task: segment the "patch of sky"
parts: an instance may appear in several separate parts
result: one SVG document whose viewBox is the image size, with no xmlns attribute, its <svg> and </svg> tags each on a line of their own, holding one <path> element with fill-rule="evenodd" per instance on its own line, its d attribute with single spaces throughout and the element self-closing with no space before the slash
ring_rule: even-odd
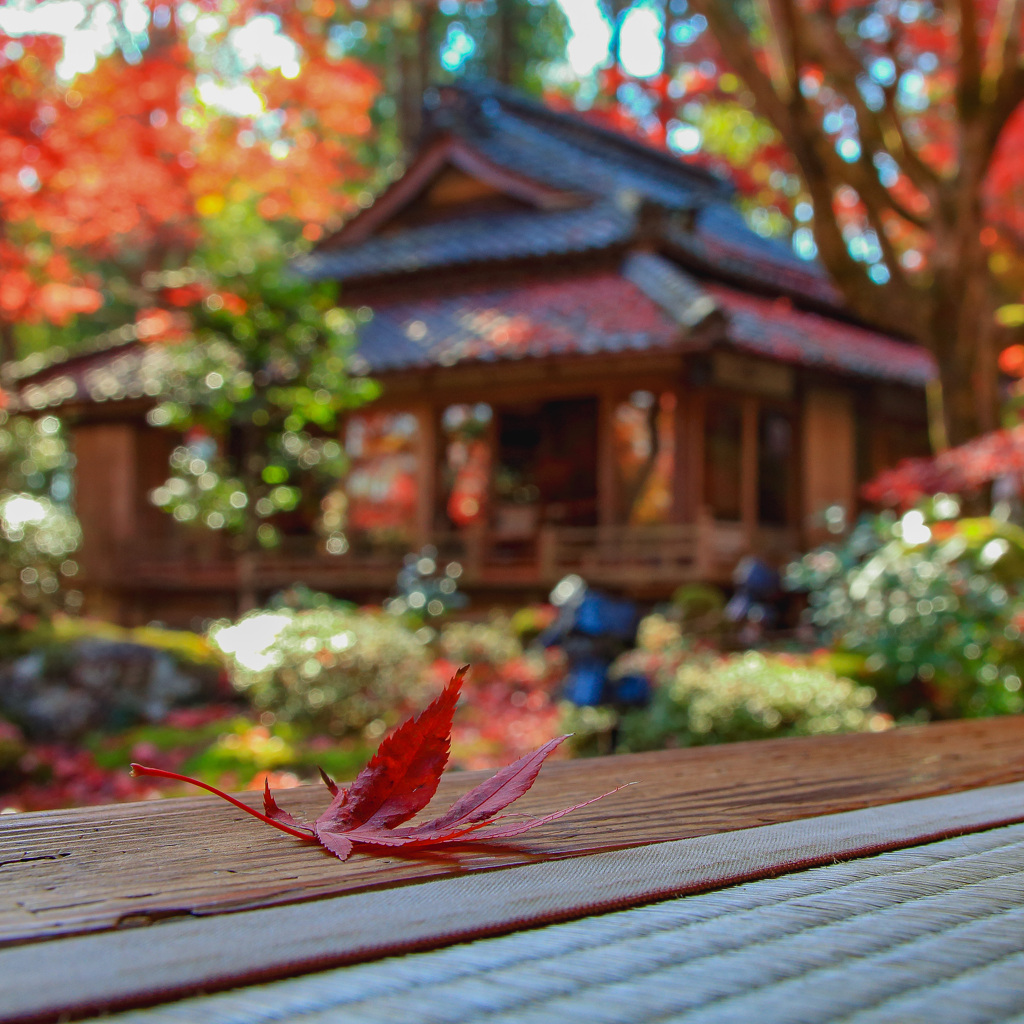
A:
<svg viewBox="0 0 1024 1024">
<path fill-rule="evenodd" d="M 624 106 L 628 107 L 635 116 L 642 118 L 650 115 L 654 110 L 656 103 L 656 99 L 652 97 L 643 89 L 634 82 L 627 82 L 619 87 L 616 94 L 618 101 Z"/>
<path fill-rule="evenodd" d="M 867 75 L 858 75 L 856 81 L 857 88 L 868 108 L 874 111 L 881 110 L 885 104 L 885 94 L 882 88 Z"/>
<path fill-rule="evenodd" d="M 357 48 L 361 40 L 365 37 L 366 29 L 364 22 L 357 21 L 346 24 L 332 24 L 328 31 L 328 47 L 330 55 L 335 59 L 339 59 L 347 53 Z"/>
<path fill-rule="evenodd" d="M 872 158 L 881 183 L 886 187 L 893 187 L 899 179 L 900 175 L 899 165 L 890 154 L 882 152 L 876 152 Z"/>
<path fill-rule="evenodd" d="M 623 17 L 620 28 L 620 60 L 627 73 L 638 78 L 649 78 L 660 73 L 664 65 L 663 25 L 660 15 L 650 6 L 641 3 L 630 8 Z"/>
<path fill-rule="evenodd" d="M 852 163 L 858 160 L 861 155 L 861 147 L 858 141 L 852 138 L 847 137 L 838 142 L 836 149 L 841 158 L 848 163 Z"/>
<path fill-rule="evenodd" d="M 850 254 L 856 261 L 872 264 L 878 263 L 882 256 L 877 236 L 873 231 L 856 232 L 848 239 L 847 247 Z"/>
<path fill-rule="evenodd" d="M 844 120 L 842 115 L 839 111 L 833 110 L 826 113 L 823 119 L 823 127 L 826 132 L 830 134 L 835 134 L 841 131 L 844 125 Z"/>
<path fill-rule="evenodd" d="M 51 35 L 64 38 L 64 52 L 57 66 L 58 75 L 66 81 L 95 69 L 98 57 L 111 55 L 119 41 L 126 60 L 136 63 L 148 42 L 146 36 L 150 21 L 157 28 L 167 27 L 172 13 L 165 3 L 152 8 L 143 0 L 123 0 L 119 8 L 107 0 L 88 5 L 80 0 L 45 0 L 33 5 L 10 4 L 0 7 L 0 33 L 13 37 L 29 34 Z M 295 44 L 281 33 L 279 20 L 273 15 L 260 15 L 229 33 L 233 61 L 247 70 L 258 66 L 268 69 L 279 69 L 287 77 L 297 76 L 299 52 Z M 180 23 L 194 26 L 190 47 L 202 51 L 209 37 L 224 28 L 224 16 L 215 12 L 203 12 L 189 0 L 184 0 L 175 10 Z M 205 101 L 232 112 L 253 113 L 255 92 L 245 96 L 237 89 L 225 86 L 214 92 L 208 84 Z"/>
<path fill-rule="evenodd" d="M 566 57 L 574 73 L 583 78 L 607 62 L 612 38 L 612 27 L 598 0 L 558 0 L 569 27 Z M 627 73 L 638 78 L 649 78 L 661 72 L 664 62 L 664 26 L 659 10 L 646 0 L 639 0 L 623 11 L 620 27 L 620 59 Z M 691 38 L 673 40 L 682 43 L 689 41 L 706 28 L 706 21 L 699 15 L 686 22 L 678 23 Z M 672 0 L 673 14 L 685 13 L 686 3 Z"/>
<path fill-rule="evenodd" d="M 448 27 L 440 58 L 442 66 L 450 72 L 456 72 L 466 63 L 476 50 L 476 44 L 461 22 L 452 22 Z"/>
<path fill-rule="evenodd" d="M 612 35 L 611 26 L 598 4 L 597 0 L 558 0 L 568 25 L 569 33 L 566 55 L 572 69 L 577 75 L 584 76 L 589 75 L 607 59 Z"/>
<path fill-rule="evenodd" d="M 801 227 L 793 232 L 791 243 L 794 251 L 801 259 L 811 261 L 817 256 L 817 247 L 811 229 L 805 227 Z"/>
<path fill-rule="evenodd" d="M 62 35 L 66 36 L 74 32 L 86 19 L 86 6 L 78 0 L 53 0 L 53 2 L 26 6 L 11 4 L 5 4 L 0 10 L 0 31 L 9 36 L 18 36 L 42 33 Z"/>
<path fill-rule="evenodd" d="M 896 79 L 896 67 L 893 61 L 887 57 L 883 57 L 874 59 L 870 66 L 870 75 L 877 82 L 883 85 L 890 85 L 894 83 Z"/>
<path fill-rule="evenodd" d="M 197 79 L 197 89 L 200 99 L 206 106 L 218 109 L 236 116 L 258 117 L 264 110 L 262 100 L 248 84 L 227 85 L 214 79 L 208 75 L 199 75 Z"/>
<path fill-rule="evenodd" d="M 25 165 L 17 172 L 17 180 L 24 191 L 31 193 L 38 191 L 41 184 L 37 173 L 32 167 Z"/>
<path fill-rule="evenodd" d="M 774 234 L 774 230 L 770 211 L 763 208 L 754 208 L 749 215 L 749 220 L 754 231 L 762 237 L 770 237 Z"/>
<path fill-rule="evenodd" d="M 907 71 L 900 77 L 898 90 L 900 102 L 909 109 L 922 110 L 926 108 L 928 103 L 926 83 L 923 75 L 917 71 Z"/>
<path fill-rule="evenodd" d="M 671 28 L 669 34 L 670 41 L 674 44 L 682 46 L 688 45 L 697 39 L 707 26 L 707 22 L 703 15 L 696 15 L 689 20 L 676 22 Z"/>
<path fill-rule="evenodd" d="M 277 16 L 272 14 L 262 14 L 253 18 L 244 25 L 230 31 L 228 38 L 242 68 L 247 71 L 259 67 L 268 70 L 279 69 L 286 78 L 295 78 L 299 71 L 300 48 L 289 38 L 282 34 L 280 22 Z"/>
<path fill-rule="evenodd" d="M 879 12 L 872 12 L 859 23 L 858 34 L 863 38 L 879 42 L 886 42 L 890 37 L 890 30 L 887 20 Z"/>
<path fill-rule="evenodd" d="M 691 154 L 698 151 L 702 143 L 702 132 L 694 125 L 676 121 L 669 124 L 667 135 L 668 144 L 673 150 L 685 154 Z"/>
</svg>

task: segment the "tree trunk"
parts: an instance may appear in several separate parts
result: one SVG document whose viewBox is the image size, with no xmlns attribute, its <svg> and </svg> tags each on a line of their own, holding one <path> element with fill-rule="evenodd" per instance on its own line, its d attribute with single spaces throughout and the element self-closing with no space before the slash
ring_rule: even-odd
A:
<svg viewBox="0 0 1024 1024">
<path fill-rule="evenodd" d="M 492 70 L 492 77 L 500 83 L 508 85 L 512 80 L 512 55 L 515 44 L 515 9 L 511 0 L 506 0 L 497 4 L 492 19 L 494 34 L 494 44 Z"/>
</svg>

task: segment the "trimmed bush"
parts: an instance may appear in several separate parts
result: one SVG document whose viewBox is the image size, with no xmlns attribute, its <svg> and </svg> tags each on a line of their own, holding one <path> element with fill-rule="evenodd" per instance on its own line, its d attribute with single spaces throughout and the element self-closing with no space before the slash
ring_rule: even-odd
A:
<svg viewBox="0 0 1024 1024">
<path fill-rule="evenodd" d="M 258 709 L 272 714 L 277 720 L 301 722 L 339 736 L 364 732 L 371 738 L 378 737 L 408 710 L 410 703 L 422 704 L 428 656 L 423 644 L 395 618 L 380 612 L 326 608 L 299 610 L 285 609 L 249 613 L 236 623 L 219 623 L 210 630 L 210 640 L 229 657 L 232 683 Z"/>
<path fill-rule="evenodd" d="M 510 619 L 503 615 L 495 615 L 487 622 L 458 621 L 446 623 L 441 629 L 437 641 L 437 648 L 442 657 L 459 665 L 484 666 L 498 668 L 523 655 L 522 645 Z"/>
<path fill-rule="evenodd" d="M 839 652 L 862 657 L 862 678 L 876 689 L 886 709 L 899 716 L 951 718 L 1024 711 L 1024 529 L 992 518 L 958 518 L 959 506 L 952 497 L 940 496 L 922 510 L 913 510 L 898 520 L 888 514 L 864 520 L 843 543 L 816 550 L 788 568 L 787 583 L 791 588 L 809 591 L 809 616 L 822 641 Z"/>
<path fill-rule="evenodd" d="M 578 731 L 575 746 L 579 752 L 630 752 L 721 743 L 762 738 L 862 731 L 886 727 L 887 719 L 872 712 L 873 690 L 823 669 L 806 666 L 786 657 L 749 653 L 720 657 L 696 656 L 681 665 L 670 682 L 656 689 L 650 707 L 626 713 L 615 724 L 606 718 L 588 721 L 581 717 L 568 723 Z M 595 728 L 612 731 L 603 739 L 594 735 Z"/>
</svg>

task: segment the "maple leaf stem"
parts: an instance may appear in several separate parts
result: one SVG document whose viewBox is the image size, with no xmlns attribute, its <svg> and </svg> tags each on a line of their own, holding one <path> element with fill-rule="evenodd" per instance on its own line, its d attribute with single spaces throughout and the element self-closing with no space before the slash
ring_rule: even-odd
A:
<svg viewBox="0 0 1024 1024">
<path fill-rule="evenodd" d="M 144 766 L 133 762 L 130 767 L 132 776 L 149 776 L 169 779 L 184 782 L 206 790 L 218 796 L 262 821 L 290 835 L 307 841 L 314 838 L 312 832 L 304 832 L 281 823 L 242 802 L 223 791 L 196 779 L 166 770 Z"/>
</svg>

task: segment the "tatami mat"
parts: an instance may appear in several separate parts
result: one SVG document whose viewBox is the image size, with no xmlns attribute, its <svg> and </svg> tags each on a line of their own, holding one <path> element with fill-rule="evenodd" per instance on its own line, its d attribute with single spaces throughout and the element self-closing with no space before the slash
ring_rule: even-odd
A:
<svg viewBox="0 0 1024 1024">
<path fill-rule="evenodd" d="M 110 1017 L 117 1024 L 260 1024 L 264 1022 L 392 1024 L 460 1024 L 471 1021 L 513 1024 L 645 1024 L 656 1021 L 691 1021 L 703 1024 L 918 1024 L 1024 1024 L 1024 825 L 1015 825 L 641 907 L 428 952 L 401 956 Z"/>
</svg>

